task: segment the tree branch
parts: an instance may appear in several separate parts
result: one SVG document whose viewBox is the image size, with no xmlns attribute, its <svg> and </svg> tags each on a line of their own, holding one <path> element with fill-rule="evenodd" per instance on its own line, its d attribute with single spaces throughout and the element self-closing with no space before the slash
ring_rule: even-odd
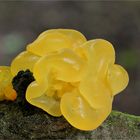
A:
<svg viewBox="0 0 140 140">
<path fill-rule="evenodd" d="M 9 102 L 3 101 L 5 102 L 0 102 L 0 139 L 8 139 L 12 140 L 19 139 L 17 140 L 32 139 L 67 139 L 80 140 L 84 139 L 105 140 L 112 140 L 116 139 L 131 140 L 131 139 L 136 140 L 140 139 L 140 117 L 137 117 L 132 115 L 121 113 L 122 112 L 113 111 L 106 121 L 97 129 L 93 131 L 81 131 L 72 127 L 72 126 L 68 124 L 66 120 L 62 117 L 56 118 L 49 115 L 45 112 L 37 108 L 33 107 L 32 109 L 30 108 L 22 108 L 21 105 L 15 102 Z"/>
</svg>

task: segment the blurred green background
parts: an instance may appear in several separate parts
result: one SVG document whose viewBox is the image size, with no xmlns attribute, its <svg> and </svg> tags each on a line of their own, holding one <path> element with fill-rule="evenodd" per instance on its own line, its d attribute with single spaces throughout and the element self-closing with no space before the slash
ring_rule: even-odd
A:
<svg viewBox="0 0 140 140">
<path fill-rule="evenodd" d="M 40 2 L 34 1 L 28 1 L 4 2 L 0 1 L 0 65 L 9 65 L 14 57 L 23 50 L 25 50 L 26 45 L 34 40 L 42 31 L 53 28 L 70 28 L 78 30 L 82 32 L 88 39 L 103 38 L 109 41 L 114 45 L 116 52 L 116 63 L 118 63 L 125 67 L 129 73 L 130 78 L 130 82 L 126 90 L 125 90 L 120 94 L 116 96 L 113 106 L 114 109 L 138 115 L 140 115 L 140 51 L 140 2 L 124 1 L 126 2 L 100 1 L 101 2 L 93 1 L 44 1 Z"/>
</svg>

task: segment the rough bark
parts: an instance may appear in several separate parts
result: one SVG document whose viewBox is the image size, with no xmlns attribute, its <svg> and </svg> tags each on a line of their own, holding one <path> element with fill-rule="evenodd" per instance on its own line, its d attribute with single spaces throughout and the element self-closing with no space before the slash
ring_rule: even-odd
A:
<svg viewBox="0 0 140 140">
<path fill-rule="evenodd" d="M 74 128 L 68 124 L 66 120 L 62 117 L 56 118 L 51 116 L 39 109 L 33 107 L 31 108 L 24 108 L 15 102 L 9 102 L 3 101 L 5 102 L 0 102 L 0 139 L 20 140 L 37 139 L 67 139 L 80 140 L 84 139 L 105 140 L 116 140 L 120 139 L 125 140 L 136 140 L 140 139 L 140 117 L 135 117 L 137 116 L 130 115 L 115 111 L 112 111 L 111 115 L 108 118 L 99 128 L 93 131 L 81 131 Z"/>
</svg>

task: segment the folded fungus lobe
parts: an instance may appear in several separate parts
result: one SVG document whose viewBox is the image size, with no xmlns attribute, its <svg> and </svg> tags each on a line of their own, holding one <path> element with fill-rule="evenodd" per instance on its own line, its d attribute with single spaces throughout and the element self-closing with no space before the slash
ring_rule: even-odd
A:
<svg viewBox="0 0 140 140">
<path fill-rule="evenodd" d="M 11 72 L 14 77 L 20 70 L 24 70 L 28 69 L 32 72 L 35 79 L 28 87 L 26 91 L 26 100 L 31 104 L 37 107 L 42 109 L 51 115 L 57 117 L 63 115 L 68 122 L 73 126 L 79 129 L 84 130 L 93 130 L 100 126 L 110 113 L 112 108 L 112 104 L 114 96 L 120 92 L 125 89 L 128 83 L 129 79 L 128 75 L 125 69 L 121 66 L 115 63 L 115 52 L 113 47 L 111 43 L 103 39 L 95 39 L 87 41 L 87 39 L 80 32 L 70 29 L 51 29 L 40 34 L 38 38 L 33 42 L 27 46 L 26 51 L 21 53 L 12 61 L 11 66 Z"/>
</svg>

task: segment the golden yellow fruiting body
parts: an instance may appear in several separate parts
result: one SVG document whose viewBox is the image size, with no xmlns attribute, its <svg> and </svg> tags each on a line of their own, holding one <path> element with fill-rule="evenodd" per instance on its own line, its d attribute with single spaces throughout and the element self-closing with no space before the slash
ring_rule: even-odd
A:
<svg viewBox="0 0 140 140">
<path fill-rule="evenodd" d="M 52 115 L 57 117 L 63 115 L 70 124 L 79 129 L 84 130 L 91 130 L 95 129 L 107 118 L 111 111 L 112 107 L 112 102 L 115 95 L 124 89 L 127 85 L 129 80 L 128 75 L 124 68 L 119 65 L 115 64 L 115 52 L 113 47 L 111 43 L 105 40 L 101 39 L 96 39 L 87 41 L 85 37 L 79 32 L 74 30 L 68 29 L 53 29 L 44 32 L 32 43 L 27 46 L 27 50 L 15 58 L 11 65 L 11 69 L 14 76 L 20 69 L 29 69 L 32 71 L 35 78 L 35 81 L 30 84 L 27 89 L 26 93 L 26 97 L 27 101 L 33 105 L 42 109 Z"/>
<path fill-rule="evenodd" d="M 12 75 L 10 69 L 10 67 L 6 66 L 0 66 L 0 101 L 7 100 L 8 100 L 14 101 L 16 99 L 17 95 L 16 91 L 13 89 L 12 82 Z"/>
</svg>

